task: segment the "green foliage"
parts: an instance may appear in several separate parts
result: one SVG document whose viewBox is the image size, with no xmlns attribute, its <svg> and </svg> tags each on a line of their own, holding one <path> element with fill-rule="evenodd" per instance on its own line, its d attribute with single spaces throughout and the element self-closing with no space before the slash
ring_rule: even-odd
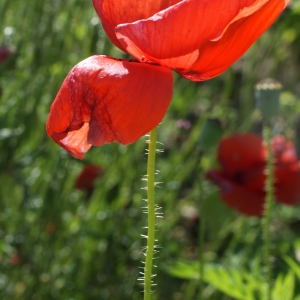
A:
<svg viewBox="0 0 300 300">
<path fill-rule="evenodd" d="M 0 0 L 0 43 L 10 48 L 14 55 L 0 67 L 0 181 L 0 300 L 74 299 L 78 300 L 101 299 L 141 299 L 141 289 L 137 281 L 144 243 L 140 236 L 147 220 L 141 209 L 145 195 L 141 179 L 146 171 L 145 138 L 129 146 L 114 144 L 91 148 L 83 162 L 74 159 L 56 145 L 45 133 L 45 124 L 50 106 L 64 78 L 73 66 L 87 57 L 96 54 L 125 57 L 124 53 L 114 47 L 106 37 L 91 2 L 83 0 L 21 1 Z M 197 259 L 197 250 L 199 214 L 197 204 L 200 196 L 199 179 L 199 164 L 201 159 L 203 172 L 216 166 L 215 149 L 203 154 L 198 148 L 199 135 L 206 118 L 220 118 L 225 127 L 225 136 L 237 131 L 261 131 L 261 119 L 254 107 L 253 85 L 264 77 L 273 77 L 282 82 L 285 87 L 280 99 L 281 112 L 274 122 L 274 133 L 283 133 L 299 144 L 300 138 L 298 120 L 300 112 L 299 91 L 300 32 L 299 1 L 294 1 L 274 25 L 232 68 L 217 78 L 204 83 L 192 83 L 174 74 L 175 79 L 173 100 L 167 115 L 158 130 L 159 141 L 163 143 L 164 152 L 157 157 L 158 181 L 163 183 L 156 191 L 157 203 L 163 207 L 164 219 L 158 220 L 157 237 L 162 247 L 156 262 L 157 290 L 153 297 L 160 300 L 180 300 L 197 299 L 197 264 L 178 263 L 170 268 L 171 276 L 161 267 L 171 259 Z M 201 196 L 205 201 L 202 213 L 206 214 L 207 226 L 205 234 L 205 259 L 210 262 L 205 270 L 205 299 L 218 300 L 241 299 L 245 295 L 259 300 L 263 290 L 259 265 L 261 249 L 260 219 L 240 217 L 221 202 L 217 188 L 205 181 Z M 277 207 L 274 214 L 273 247 L 275 283 L 273 288 L 275 297 L 295 300 L 299 294 L 299 267 L 293 259 L 295 251 L 292 241 L 299 238 L 299 207 Z M 104 174 L 97 180 L 93 194 L 89 198 L 85 192 L 73 189 L 76 178 L 86 162 L 100 165 L 105 169 Z M 179 126 L 182 120 L 191 126 Z M 282 261 L 284 256 L 287 264 Z"/>
<path fill-rule="evenodd" d="M 240 269 L 226 268 L 219 264 L 207 263 L 205 266 L 204 281 L 213 286 L 227 295 L 235 299 L 244 300 L 256 300 L 263 299 L 264 295 L 264 281 L 260 273 L 256 273 L 250 272 L 244 269 Z M 300 271 L 300 267 L 295 264 L 296 268 L 295 270 L 289 270 L 287 274 L 280 273 L 277 277 L 274 283 L 272 295 L 272 299 L 277 300 L 291 300 L 295 299 L 294 293 L 295 277 L 293 271 Z M 194 280 L 199 278 L 199 265 L 197 262 L 177 261 L 177 262 L 170 264 L 167 270 L 172 276 L 183 279 Z"/>
</svg>

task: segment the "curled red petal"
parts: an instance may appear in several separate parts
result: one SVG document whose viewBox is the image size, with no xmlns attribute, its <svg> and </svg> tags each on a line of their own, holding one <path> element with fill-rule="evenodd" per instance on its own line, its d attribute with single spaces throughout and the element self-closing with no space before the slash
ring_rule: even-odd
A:
<svg viewBox="0 0 300 300">
<path fill-rule="evenodd" d="M 220 143 L 218 149 L 218 158 L 222 166 L 225 173 L 231 177 L 236 176 L 244 171 L 248 171 L 250 169 L 259 167 L 265 164 L 265 153 L 262 138 L 254 134 L 249 133 L 245 134 L 237 134 L 223 139 Z"/>
<path fill-rule="evenodd" d="M 221 191 L 221 198 L 227 205 L 241 213 L 251 216 L 260 216 L 263 214 L 264 198 L 265 196 L 263 192 L 259 191 L 255 191 L 249 190 L 242 186 L 237 185 L 237 184 L 229 179 L 221 172 L 215 170 L 211 170 L 206 174 L 206 178 L 210 180 L 219 186 Z"/>
<path fill-rule="evenodd" d="M 264 31 L 268 29 L 277 17 L 288 4 L 288 0 L 233 0 L 229 2 L 225 0 L 212 0 L 208 1 L 186 0 L 170 7 L 145 20 L 138 21 L 130 24 L 117 25 L 116 32 L 117 37 L 127 52 L 128 52 L 140 61 L 156 62 L 161 65 L 174 69 L 183 76 L 194 81 L 206 80 L 216 76 L 223 72 L 245 52 L 258 38 Z"/>
<path fill-rule="evenodd" d="M 155 0 L 147 1 L 125 0 L 93 0 L 93 4 L 97 13 L 101 20 L 103 27 L 113 44 L 114 44 L 122 50 L 125 51 L 125 50 L 116 37 L 115 32 L 115 27 L 120 24 L 134 22 L 139 20 L 148 18 L 160 11 L 173 5 L 183 0 Z"/>
<path fill-rule="evenodd" d="M 124 144 L 132 143 L 154 128 L 160 123 L 166 112 L 172 97 L 173 76 L 170 70 L 164 67 L 123 60 L 119 60 L 105 56 L 93 56 L 76 65 L 70 72 L 64 81 L 52 105 L 46 126 L 48 135 L 56 142 L 76 158 L 82 159 L 85 153 L 92 145 L 99 146 L 114 141 Z"/>
</svg>

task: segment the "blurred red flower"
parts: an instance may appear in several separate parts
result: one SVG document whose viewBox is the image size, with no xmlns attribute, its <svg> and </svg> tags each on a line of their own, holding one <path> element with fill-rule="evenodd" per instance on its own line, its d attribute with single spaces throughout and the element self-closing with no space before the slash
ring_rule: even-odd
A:
<svg viewBox="0 0 300 300">
<path fill-rule="evenodd" d="M 2 45 L 1 47 L 0 45 L 0 62 L 4 62 L 10 57 L 11 53 L 11 52 L 6 46 Z"/>
<path fill-rule="evenodd" d="M 132 143 L 157 126 L 163 118 L 171 101 L 173 80 L 171 68 L 187 79 L 194 81 L 207 80 L 220 74 L 242 55 L 274 21 L 287 5 L 289 0 L 230 0 L 212 0 L 208 1 L 190 0 L 147 0 L 147 4 L 136 0 L 93 0 L 94 6 L 102 22 L 103 27 L 111 41 L 122 50 L 132 55 L 138 61 L 114 59 L 106 56 L 93 56 L 81 62 L 72 69 L 64 81 L 52 105 L 47 124 L 47 133 L 53 140 L 75 157 L 82 159 L 85 153 L 92 145 L 99 146 L 113 141 L 125 144 Z"/>
<path fill-rule="evenodd" d="M 46 228 L 46 232 L 49 234 L 53 234 L 55 232 L 56 228 L 55 224 L 51 223 L 47 224 Z"/>
<path fill-rule="evenodd" d="M 218 159 L 221 166 L 221 170 L 210 170 L 205 177 L 219 186 L 221 190 L 221 199 L 231 207 L 246 215 L 262 215 L 265 198 L 265 188 L 266 174 L 265 176 L 267 150 L 261 137 L 254 134 L 237 134 L 222 140 L 219 145 L 218 150 Z M 274 160 L 274 179 L 275 197 L 277 201 L 286 204 L 293 205 L 300 201 L 300 172 L 299 163 L 294 146 L 291 142 L 286 140 L 283 136 L 277 135 L 272 140 L 272 149 Z"/>
<path fill-rule="evenodd" d="M 20 263 L 20 258 L 18 254 L 13 254 L 9 259 L 10 264 L 12 265 L 16 265 Z"/>
<path fill-rule="evenodd" d="M 87 164 L 78 176 L 76 181 L 75 184 L 75 188 L 82 190 L 88 190 L 86 191 L 93 190 L 95 182 L 95 180 L 99 177 L 100 177 L 103 172 L 103 170 L 101 167 L 90 164 Z"/>
</svg>

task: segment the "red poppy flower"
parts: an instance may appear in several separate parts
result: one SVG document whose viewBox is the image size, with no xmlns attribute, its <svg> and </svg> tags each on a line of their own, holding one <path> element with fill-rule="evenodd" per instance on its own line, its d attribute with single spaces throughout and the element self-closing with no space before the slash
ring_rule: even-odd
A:
<svg viewBox="0 0 300 300">
<path fill-rule="evenodd" d="M 4 62 L 10 57 L 11 53 L 10 51 L 6 46 L 2 45 L 1 47 L 0 45 L 0 62 Z"/>
<path fill-rule="evenodd" d="M 289 0 L 233 0 L 229 2 L 225 0 L 212 0 L 208 1 L 190 0 L 148 0 L 146 4 L 136 0 L 93 0 L 94 6 L 110 39 L 116 46 L 132 55 L 137 61 L 118 60 L 104 56 L 93 56 L 76 65 L 67 76 L 52 106 L 47 123 L 47 133 L 51 138 L 75 157 L 82 159 L 86 151 L 93 145 L 97 146 L 114 141 L 124 144 L 132 143 L 157 126 L 163 119 L 172 97 L 172 69 L 188 79 L 195 81 L 207 80 L 218 75 L 225 70 L 247 50 L 264 31 L 268 28 L 287 5 Z"/>
<path fill-rule="evenodd" d="M 249 215 L 262 215 L 265 198 L 265 185 L 266 177 L 265 173 L 266 165 L 266 148 L 261 137 L 253 134 L 238 134 L 221 140 L 218 150 L 218 159 L 221 165 L 221 170 L 210 170 L 206 175 L 207 178 L 215 183 L 220 187 L 222 200 L 230 206 L 242 213 Z M 281 135 L 277 135 L 272 140 L 272 149 L 274 160 L 274 181 L 275 197 L 278 202 L 293 205 L 300 201 L 300 170 L 299 163 L 294 146 Z"/>
<path fill-rule="evenodd" d="M 96 178 L 97 179 L 103 173 L 103 169 L 100 167 L 91 164 L 87 164 L 78 176 L 76 181 L 75 184 L 75 188 L 82 190 L 93 190 Z"/>
</svg>

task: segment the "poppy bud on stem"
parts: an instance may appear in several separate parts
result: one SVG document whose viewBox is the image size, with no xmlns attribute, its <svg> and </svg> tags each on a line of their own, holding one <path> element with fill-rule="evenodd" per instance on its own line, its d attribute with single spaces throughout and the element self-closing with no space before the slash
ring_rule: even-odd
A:
<svg viewBox="0 0 300 300">
<path fill-rule="evenodd" d="M 264 262 L 266 278 L 266 300 L 271 300 L 271 286 L 272 276 L 271 255 L 270 250 L 271 246 L 270 229 L 272 208 L 274 199 L 274 171 L 273 156 L 271 148 L 271 128 L 269 124 L 265 124 L 263 132 L 264 140 L 266 144 L 267 148 L 267 155 L 266 176 L 267 174 L 266 181 L 266 195 L 264 211 L 263 222 L 264 247 L 263 256 L 264 254 Z"/>
<path fill-rule="evenodd" d="M 279 98 L 281 91 L 282 87 L 281 83 L 276 80 L 270 78 L 266 78 L 258 82 L 255 86 L 255 90 L 256 106 L 261 112 L 264 121 L 265 121 L 269 122 L 273 116 L 274 117 L 277 113 L 280 105 Z"/>
<path fill-rule="evenodd" d="M 265 188 L 266 194 L 264 210 L 263 223 L 264 249 L 263 253 L 266 278 L 266 300 L 271 300 L 272 276 L 271 255 L 270 251 L 271 245 L 270 230 L 272 207 L 274 199 L 274 169 L 273 156 L 271 146 L 271 129 L 270 120 L 277 114 L 280 105 L 279 98 L 282 87 L 281 83 L 273 79 L 268 78 L 256 83 L 255 88 L 256 106 L 261 112 L 264 121 L 263 134 L 264 142 L 267 146 L 266 183 Z"/>
</svg>

